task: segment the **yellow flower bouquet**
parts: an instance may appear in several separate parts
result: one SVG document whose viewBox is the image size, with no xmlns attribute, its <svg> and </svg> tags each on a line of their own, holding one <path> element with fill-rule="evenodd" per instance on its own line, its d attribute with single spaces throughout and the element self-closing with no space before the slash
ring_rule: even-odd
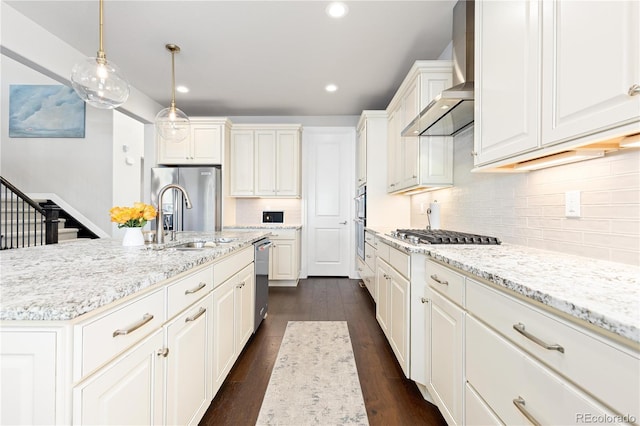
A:
<svg viewBox="0 0 640 426">
<path fill-rule="evenodd" d="M 136 202 L 133 207 L 122 207 L 116 206 L 111 209 L 110 210 L 111 221 L 118 223 L 118 228 L 128 228 L 143 227 L 147 221 L 155 219 L 157 213 L 155 208 L 151 205 L 140 202 Z"/>
</svg>

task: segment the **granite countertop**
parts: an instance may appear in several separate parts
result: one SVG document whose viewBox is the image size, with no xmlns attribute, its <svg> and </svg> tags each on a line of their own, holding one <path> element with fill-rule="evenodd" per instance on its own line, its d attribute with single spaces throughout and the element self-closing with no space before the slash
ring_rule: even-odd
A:
<svg viewBox="0 0 640 426">
<path fill-rule="evenodd" d="M 392 246 L 408 252 L 421 253 L 460 270 L 541 303 L 553 309 L 640 344 L 640 268 L 634 266 L 508 244 L 494 245 L 432 245 L 412 246 L 368 228 Z"/>
<path fill-rule="evenodd" d="M 175 241 L 160 245 L 149 245 L 137 247 L 122 247 L 121 240 L 109 239 L 80 240 L 68 243 L 0 251 L 0 320 L 69 320 L 147 288 L 188 270 L 245 247 L 270 233 L 268 232 L 234 232 L 226 231 L 219 233 L 200 233 L 190 232 L 178 233 Z M 211 241 L 216 237 L 236 238 L 232 242 L 215 247 L 198 250 L 179 251 L 171 247 L 184 242 L 199 240 Z"/>
<path fill-rule="evenodd" d="M 241 225 L 225 226 L 224 229 L 236 230 L 245 229 L 301 229 L 302 225 L 289 224 L 279 223 L 259 223 L 261 224 Z"/>
</svg>

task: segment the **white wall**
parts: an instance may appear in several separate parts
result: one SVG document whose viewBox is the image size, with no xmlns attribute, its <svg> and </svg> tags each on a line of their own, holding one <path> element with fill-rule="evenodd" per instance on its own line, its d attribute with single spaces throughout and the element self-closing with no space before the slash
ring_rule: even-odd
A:
<svg viewBox="0 0 640 426">
<path fill-rule="evenodd" d="M 0 173 L 26 193 L 54 193 L 109 235 L 112 228 L 108 212 L 113 204 L 113 147 L 119 143 L 113 138 L 114 126 L 118 126 L 119 121 L 114 121 L 114 111 L 106 111 L 87 106 L 85 139 L 13 139 L 8 137 L 8 113 L 2 113 L 0 139 Z M 0 5 L 0 101 L 1 111 L 8 111 L 9 84 L 69 84 L 68 78 L 73 65 L 83 59 L 83 55 L 13 9 L 3 1 Z M 128 100 L 118 111 L 143 123 L 151 123 L 157 112 L 164 107 L 132 87 L 132 91 Z M 155 153 L 153 131 L 144 130 L 145 152 Z"/>
<path fill-rule="evenodd" d="M 505 242 L 543 249 L 636 265 L 640 265 L 640 150 L 629 150 L 608 154 L 602 158 L 520 174 L 470 173 L 472 167 L 473 128 L 456 136 L 454 158 L 454 187 L 447 189 L 412 196 L 412 227 L 423 227 L 427 226 L 427 216 L 420 213 L 420 204 L 437 200 L 441 205 L 441 228 L 496 236 Z M 581 190 L 581 218 L 565 218 L 565 192 L 569 190 Z"/>
</svg>

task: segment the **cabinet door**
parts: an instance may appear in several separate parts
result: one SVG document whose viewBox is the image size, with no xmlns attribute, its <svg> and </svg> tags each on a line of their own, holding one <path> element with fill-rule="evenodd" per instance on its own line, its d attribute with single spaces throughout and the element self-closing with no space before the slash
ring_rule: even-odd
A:
<svg viewBox="0 0 640 426">
<path fill-rule="evenodd" d="M 385 335 L 389 336 L 389 291 L 391 278 L 388 272 L 389 268 L 387 264 L 378 257 L 376 264 L 376 274 L 375 276 L 377 300 L 376 307 L 376 318 Z"/>
<path fill-rule="evenodd" d="M 73 390 L 73 424 L 90 424 L 113 425 L 133 424 L 144 425 L 163 424 L 163 362 L 164 358 L 157 353 L 163 348 L 163 328 L 157 331 L 109 364 Z"/>
<path fill-rule="evenodd" d="M 448 424 L 462 424 L 463 417 L 463 374 L 464 312 L 459 308 L 435 292 L 431 292 L 432 298 L 431 323 L 431 383 L 432 395 L 436 400 L 443 416 Z"/>
<path fill-rule="evenodd" d="M 167 141 L 157 136 L 158 160 L 158 164 L 165 164 L 169 165 L 176 164 L 187 164 L 191 163 L 190 138 L 188 137 L 179 142 Z"/>
<path fill-rule="evenodd" d="M 230 153 L 231 162 L 230 167 L 230 195 L 235 196 L 254 196 L 254 148 L 253 131 L 249 130 L 231 130 Z"/>
<path fill-rule="evenodd" d="M 211 337 L 213 333 L 211 329 L 213 310 L 213 295 L 209 294 L 166 325 L 166 346 L 169 350 L 167 358 L 167 393 L 166 410 L 167 416 L 166 423 L 178 425 L 197 424 L 210 404 L 211 368 Z"/>
<path fill-rule="evenodd" d="M 358 128 L 357 141 L 356 167 L 357 173 L 357 186 L 360 186 L 366 183 L 366 175 L 367 171 L 366 167 L 367 133 L 367 125 L 366 121 Z"/>
<path fill-rule="evenodd" d="M 409 333 L 410 329 L 409 318 L 409 311 L 410 297 L 409 282 L 392 268 L 389 271 L 390 278 L 389 283 L 389 299 L 388 303 L 390 311 L 389 316 L 390 321 L 389 328 L 389 340 L 396 357 L 406 376 L 409 377 Z"/>
<path fill-rule="evenodd" d="M 213 341 L 213 379 L 214 389 L 213 393 L 215 394 L 223 382 L 234 363 L 236 358 L 235 347 L 235 287 L 236 283 L 232 277 L 213 290 L 214 305 L 213 310 L 214 318 Z"/>
<path fill-rule="evenodd" d="M 474 165 L 480 165 L 537 148 L 539 143 L 538 119 L 539 91 L 539 72 L 540 66 L 538 53 L 540 48 L 539 12 L 541 1 L 514 0 L 507 2 L 496 1 L 476 2 L 476 81 L 474 150 L 475 156 Z"/>
<path fill-rule="evenodd" d="M 388 127 L 387 157 L 387 192 L 393 192 L 399 190 L 401 185 L 402 161 L 400 141 L 401 112 L 400 108 L 389 112 Z"/>
<path fill-rule="evenodd" d="M 58 424 L 56 417 L 62 418 L 62 413 L 56 414 L 56 383 L 57 337 L 55 332 L 32 332 L 26 329 L 21 329 L 14 331 L 3 330 L 0 334 L 0 375 L 2 379 L 2 388 L 0 404 L 2 411 L 0 419 L 1 424 L 11 425 Z"/>
<path fill-rule="evenodd" d="M 217 165 L 222 163 L 222 125 L 192 125 L 191 132 L 191 137 L 192 159 L 194 163 L 206 165 Z"/>
<path fill-rule="evenodd" d="M 297 279 L 298 277 L 295 259 L 297 255 L 297 247 L 296 240 L 274 240 L 274 246 L 272 247 L 270 263 L 269 279 L 276 280 L 284 280 Z"/>
<path fill-rule="evenodd" d="M 640 82 L 640 3 L 636 1 L 592 1 L 586 2 L 555 1 L 543 2 L 543 57 L 542 140 L 543 146 L 638 120 L 640 116 L 640 94 L 631 97 L 628 92 L 631 86 Z"/>
<path fill-rule="evenodd" d="M 255 309 L 255 288 L 254 265 L 253 263 L 246 267 L 237 275 L 236 286 L 236 307 L 235 320 L 237 332 L 236 339 L 236 351 L 238 355 L 242 350 L 254 331 Z"/>
<path fill-rule="evenodd" d="M 256 130 L 254 133 L 254 146 L 256 156 L 255 167 L 256 172 L 255 177 L 255 195 L 266 196 L 272 196 L 276 195 L 276 170 L 277 166 L 276 157 L 276 131 L 270 130 Z"/>
<path fill-rule="evenodd" d="M 276 195 L 284 197 L 288 196 L 295 197 L 300 196 L 300 143 L 299 132 L 295 130 L 282 130 L 276 132 L 277 141 L 276 150 Z"/>
</svg>

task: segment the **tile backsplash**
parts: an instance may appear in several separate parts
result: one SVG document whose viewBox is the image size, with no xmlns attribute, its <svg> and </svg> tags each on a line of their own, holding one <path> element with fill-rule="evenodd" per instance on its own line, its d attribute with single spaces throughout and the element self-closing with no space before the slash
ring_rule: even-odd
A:
<svg viewBox="0 0 640 426">
<path fill-rule="evenodd" d="M 504 242 L 640 266 L 640 150 L 618 151 L 597 159 L 520 174 L 486 173 L 472 173 L 473 130 L 456 135 L 454 158 L 454 187 L 412 196 L 411 209 L 411 227 L 423 228 L 428 224 L 427 215 L 422 213 L 436 199 L 441 207 L 441 228 L 497 236 Z M 565 218 L 565 192 L 574 190 L 580 191 L 581 218 Z"/>
<path fill-rule="evenodd" d="M 262 224 L 262 211 L 284 211 L 284 223 L 291 225 L 298 225 L 302 223 L 301 210 L 301 199 L 292 199 L 240 198 L 236 198 L 236 225 L 247 225 Z"/>
</svg>

